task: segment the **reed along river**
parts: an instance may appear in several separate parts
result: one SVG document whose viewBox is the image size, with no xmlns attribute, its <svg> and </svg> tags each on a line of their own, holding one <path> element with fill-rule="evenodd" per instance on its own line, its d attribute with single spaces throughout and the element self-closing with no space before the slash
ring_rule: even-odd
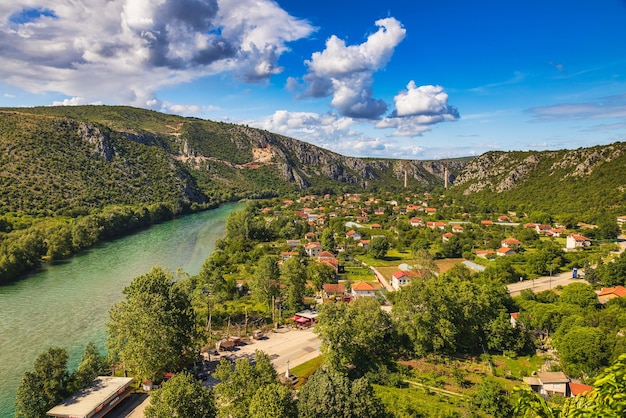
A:
<svg viewBox="0 0 626 418">
<path fill-rule="evenodd" d="M 157 264 L 174 272 L 180 267 L 190 275 L 198 274 L 204 260 L 213 252 L 216 239 L 223 236 L 225 229 L 225 220 L 230 213 L 245 207 L 243 203 L 230 203 L 216 209 L 186 216 L 155 226 L 130 236 L 106 243 L 61 263 L 46 267 L 41 271 L 13 284 L 0 287 L 0 417 L 13 417 L 15 395 L 24 372 L 32 369 L 35 358 L 51 346 L 66 348 L 70 356 L 69 364 L 71 371 L 76 367 L 88 341 L 93 341 L 104 353 L 105 328 L 109 307 L 122 299 L 122 290 L 135 277 L 146 273 Z"/>
</svg>

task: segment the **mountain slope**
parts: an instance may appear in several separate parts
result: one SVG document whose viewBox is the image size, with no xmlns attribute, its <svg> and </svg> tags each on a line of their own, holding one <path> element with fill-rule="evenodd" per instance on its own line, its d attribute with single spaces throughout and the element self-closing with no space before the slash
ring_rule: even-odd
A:
<svg viewBox="0 0 626 418">
<path fill-rule="evenodd" d="M 455 181 L 453 193 L 460 194 L 474 201 L 481 201 L 504 210 L 544 211 L 553 214 L 573 214 L 589 218 L 597 217 L 599 213 L 620 214 L 626 207 L 626 186 L 624 174 L 626 170 L 626 143 L 615 143 L 610 145 L 570 150 L 535 152 L 489 152 L 473 159 L 465 166 Z"/>
<path fill-rule="evenodd" d="M 343 187 L 358 189 L 377 187 L 398 188 L 402 186 L 406 169 L 412 187 L 430 188 L 443 183 L 444 165 L 440 162 L 380 160 L 345 157 L 297 140 L 244 126 L 162 114 L 148 110 L 119 106 L 80 106 L 0 109 L 1 190 L 0 211 L 39 214 L 66 214 L 79 213 L 110 204 L 140 204 L 154 202 L 170 202 L 184 206 L 247 196 L 310 188 L 320 189 Z M 462 160 L 450 164 L 451 179 L 463 164 Z"/>
</svg>

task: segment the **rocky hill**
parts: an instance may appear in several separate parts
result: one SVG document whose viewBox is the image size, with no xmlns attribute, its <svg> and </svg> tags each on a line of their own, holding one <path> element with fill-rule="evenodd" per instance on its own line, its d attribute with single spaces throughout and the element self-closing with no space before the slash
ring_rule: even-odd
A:
<svg viewBox="0 0 626 418">
<path fill-rule="evenodd" d="M 410 187 L 428 189 L 443 184 L 445 162 L 437 161 L 408 161 L 367 159 L 342 156 L 301 141 L 245 126 L 167 115 L 147 110 L 118 106 L 79 106 L 0 109 L 0 165 L 2 172 L 0 179 L 0 212 L 22 212 L 40 214 L 66 214 L 85 213 L 93 208 L 111 204 L 142 204 L 154 202 L 173 202 L 185 206 L 240 197 L 308 189 L 322 190 L 329 189 L 361 190 L 374 187 L 399 188 L 403 186 L 406 171 Z M 449 181 L 453 180 L 466 160 L 456 160 L 449 163 Z"/>
<path fill-rule="evenodd" d="M 452 192 L 477 202 L 481 201 L 488 206 L 509 210 L 539 210 L 554 214 L 574 214 L 579 216 L 596 217 L 600 212 L 619 214 L 626 209 L 626 143 L 622 142 L 604 146 L 566 150 L 535 152 L 488 152 L 471 160 L 462 170 L 456 179 Z"/>
</svg>

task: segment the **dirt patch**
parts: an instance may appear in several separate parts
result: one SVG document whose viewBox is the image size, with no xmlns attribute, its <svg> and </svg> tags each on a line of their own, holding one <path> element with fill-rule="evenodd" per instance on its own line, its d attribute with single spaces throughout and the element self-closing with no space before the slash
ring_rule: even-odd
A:
<svg viewBox="0 0 626 418">
<path fill-rule="evenodd" d="M 448 271 L 456 265 L 461 263 L 465 259 L 461 258 L 447 258 L 449 259 L 435 260 L 435 262 L 439 268 L 439 273 L 444 273 Z"/>
</svg>

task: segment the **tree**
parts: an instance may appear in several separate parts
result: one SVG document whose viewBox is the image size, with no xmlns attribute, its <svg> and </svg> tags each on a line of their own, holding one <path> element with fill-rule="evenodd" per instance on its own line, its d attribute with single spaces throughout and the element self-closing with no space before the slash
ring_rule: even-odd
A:
<svg viewBox="0 0 626 418">
<path fill-rule="evenodd" d="M 93 342 L 88 342 L 83 355 L 76 371 L 73 376 L 73 387 L 72 392 L 88 386 L 96 377 L 105 373 L 108 367 L 107 361 L 105 356 L 101 355 L 99 351 Z"/>
<path fill-rule="evenodd" d="M 193 355 L 193 343 L 195 335 L 195 322 L 189 296 L 183 292 L 173 280 L 172 274 L 156 266 L 149 273 L 135 278 L 123 291 L 126 298 L 112 307 L 109 313 L 107 347 L 109 354 L 123 363 L 125 367 L 132 369 L 136 376 L 158 381 L 166 371 L 177 370 L 186 359 Z"/>
<path fill-rule="evenodd" d="M 318 316 L 315 330 L 322 342 L 322 349 L 331 368 L 344 372 L 353 366 L 358 372 L 363 373 L 388 358 L 394 335 L 391 319 L 387 313 L 381 310 L 377 301 L 371 298 L 362 298 L 355 300 L 349 304 L 341 303 L 328 303 L 323 305 Z"/>
<path fill-rule="evenodd" d="M 307 275 L 309 279 L 313 284 L 318 291 L 322 289 L 324 284 L 336 282 L 336 274 L 335 269 L 328 265 L 320 262 L 310 263 L 307 267 Z"/>
<path fill-rule="evenodd" d="M 461 279 L 455 276 L 442 275 L 423 281 L 414 281 L 400 292 L 393 307 L 392 314 L 399 332 L 404 333 L 413 344 L 413 348 L 419 356 L 432 352 L 439 353 L 471 352 L 480 350 L 482 345 L 486 340 L 486 327 L 505 308 L 503 303 L 507 298 L 506 288 L 501 284 L 489 281 L 480 282 Z"/>
<path fill-rule="evenodd" d="M 563 303 L 568 303 L 584 308 L 595 306 L 598 302 L 598 298 L 592 286 L 585 283 L 573 283 L 563 288 L 560 297 L 560 301 Z"/>
<path fill-rule="evenodd" d="M 380 401 L 376 396 L 372 387 L 365 377 L 352 381 L 344 375 L 327 367 L 320 367 L 307 381 L 300 390 L 298 396 L 298 410 L 300 418 L 333 418 L 337 417 L 350 418 L 377 418 L 386 416 L 385 410 Z"/>
<path fill-rule="evenodd" d="M 51 347 L 45 352 L 38 356 L 34 364 L 34 370 L 31 372 L 27 371 L 24 375 L 17 391 L 15 407 L 16 409 L 15 417 L 22 418 L 27 418 L 44 417 L 47 411 L 56 405 L 65 397 L 69 395 L 68 385 L 69 383 L 69 374 L 67 370 L 68 355 L 65 349 L 55 347 Z"/>
<path fill-rule="evenodd" d="M 321 239 L 321 244 L 322 248 L 326 251 L 333 252 L 335 251 L 335 241 L 333 229 L 327 228 L 322 232 Z"/>
<path fill-rule="evenodd" d="M 472 403 L 485 412 L 495 417 L 507 417 L 511 416 L 512 408 L 500 384 L 497 381 L 487 378 L 482 380 L 472 398 Z"/>
<path fill-rule="evenodd" d="M 302 306 L 302 299 L 305 293 L 306 283 L 306 269 L 299 257 L 292 257 L 284 261 L 281 270 L 281 280 L 285 287 L 285 305 L 293 311 L 299 310 Z"/>
<path fill-rule="evenodd" d="M 259 259 L 250 282 L 250 287 L 253 294 L 256 299 L 263 303 L 271 310 L 272 299 L 279 296 L 280 292 L 279 284 L 280 272 L 278 264 L 275 256 L 265 255 Z"/>
<path fill-rule="evenodd" d="M 587 376 L 594 376 L 608 364 L 609 356 L 605 333 L 599 328 L 580 326 L 573 326 L 568 332 L 558 338 L 555 342 L 564 371 L 569 375 L 576 377 Z"/>
<path fill-rule="evenodd" d="M 248 417 L 253 418 L 297 418 L 297 405 L 291 390 L 285 386 L 279 383 L 272 383 L 258 389 L 250 401 Z"/>
<path fill-rule="evenodd" d="M 221 381 L 215 387 L 215 393 L 217 398 L 218 412 L 219 417 L 229 418 L 247 417 L 250 409 L 250 404 L 254 396 L 260 388 L 277 382 L 277 376 L 270 359 L 268 355 L 258 350 L 255 353 L 255 364 L 251 363 L 249 359 L 245 358 L 241 358 L 236 361 L 234 367 L 229 361 L 222 359 L 216 369 L 213 376 Z"/>
<path fill-rule="evenodd" d="M 168 418 L 172 417 L 189 418 L 215 418 L 217 413 L 214 396 L 211 390 L 204 388 L 202 384 L 191 375 L 186 373 L 179 373 L 163 384 L 161 388 L 152 392 L 150 398 L 150 403 L 146 408 L 145 413 L 145 417 L 150 418 Z"/>
<path fill-rule="evenodd" d="M 381 236 L 380 237 L 376 237 L 371 240 L 370 243 L 369 253 L 376 259 L 383 259 L 386 255 L 389 249 L 390 245 L 387 237 Z"/>
</svg>

